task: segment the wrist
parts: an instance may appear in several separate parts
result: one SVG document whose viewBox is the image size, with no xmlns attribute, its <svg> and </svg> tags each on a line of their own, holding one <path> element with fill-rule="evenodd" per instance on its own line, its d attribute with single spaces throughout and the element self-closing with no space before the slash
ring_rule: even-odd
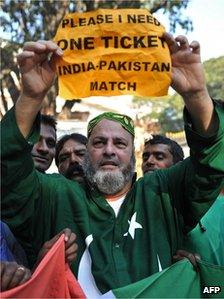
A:
<svg viewBox="0 0 224 299">
<path fill-rule="evenodd" d="M 185 103 L 193 101 L 193 102 L 197 101 L 201 101 L 201 102 L 207 99 L 211 100 L 211 99 L 208 92 L 207 88 L 206 87 L 204 88 L 203 89 L 191 92 L 187 92 L 183 94 L 182 93 L 183 100 L 184 98 Z"/>
<path fill-rule="evenodd" d="M 32 95 L 26 94 L 26 93 L 22 91 L 19 97 L 18 101 L 19 101 L 25 104 L 26 103 L 28 104 L 29 102 L 29 106 L 34 105 L 41 105 L 46 95 L 46 93 L 44 92 L 37 95 L 35 94 L 36 95 Z"/>
<path fill-rule="evenodd" d="M 28 97 L 23 94 L 21 94 L 15 105 L 15 114 L 18 127 L 19 128 L 22 135 L 26 138 L 29 134 L 34 122 L 37 115 L 41 108 L 43 100 L 41 99 L 38 100 L 37 98 Z"/>
</svg>

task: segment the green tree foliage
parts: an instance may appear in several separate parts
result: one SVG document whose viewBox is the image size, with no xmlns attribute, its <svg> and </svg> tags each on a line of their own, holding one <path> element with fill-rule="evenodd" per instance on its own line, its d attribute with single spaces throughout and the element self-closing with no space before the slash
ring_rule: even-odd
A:
<svg viewBox="0 0 224 299">
<path fill-rule="evenodd" d="M 207 85 L 208 90 L 211 97 L 224 100 L 224 79 L 223 81 L 224 75 L 224 56 L 222 56 L 218 58 L 214 58 L 209 60 L 204 63 L 205 73 Z"/>
<path fill-rule="evenodd" d="M 7 107 L 5 91 L 10 84 L 10 91 L 8 90 L 15 103 L 19 93 L 19 90 L 15 83 L 11 73 L 12 69 L 18 77 L 19 75 L 15 57 L 19 50 L 26 41 L 43 39 L 47 40 L 52 39 L 61 20 L 66 13 L 70 12 L 95 10 L 99 7 L 106 8 L 147 8 L 153 13 L 159 11 L 169 15 L 170 25 L 170 32 L 175 31 L 177 25 L 187 30 L 193 30 L 191 21 L 182 14 L 183 10 L 188 6 L 188 0 L 174 0 L 170 1 L 160 0 L 100 0 L 47 0 L 29 0 L 25 1 L 17 0 L 3 0 L 1 4 L 2 11 L 1 18 L 1 24 L 4 32 L 10 34 L 10 40 L 1 42 L 2 54 L 2 79 L 1 90 L 4 107 Z M 57 93 L 57 89 L 55 85 L 49 94 L 44 108 L 49 108 L 54 114 L 55 110 L 55 97 Z"/>
</svg>

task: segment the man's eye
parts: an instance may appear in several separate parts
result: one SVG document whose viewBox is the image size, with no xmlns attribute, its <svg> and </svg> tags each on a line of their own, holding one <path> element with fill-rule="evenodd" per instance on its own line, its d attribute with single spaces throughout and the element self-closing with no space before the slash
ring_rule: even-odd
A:
<svg viewBox="0 0 224 299">
<path fill-rule="evenodd" d="M 86 154 L 84 153 L 77 153 L 77 156 L 82 157 Z"/>
<path fill-rule="evenodd" d="M 92 144 L 96 147 L 100 147 L 104 145 L 104 142 L 99 140 L 100 141 L 96 141 Z"/>
<path fill-rule="evenodd" d="M 117 143 L 116 141 L 116 146 L 120 148 L 125 148 L 126 146 L 127 145 L 123 142 L 118 141 Z"/>
<path fill-rule="evenodd" d="M 143 155 L 142 157 L 143 161 L 147 161 L 149 157 L 149 155 Z"/>
<path fill-rule="evenodd" d="M 164 156 L 162 155 L 157 155 L 156 158 L 158 160 L 164 160 Z"/>
<path fill-rule="evenodd" d="M 48 142 L 47 140 L 47 144 L 49 148 L 54 148 L 56 144 L 56 142 L 52 140 L 49 140 Z"/>
<path fill-rule="evenodd" d="M 67 158 L 67 156 L 62 156 L 60 157 L 59 158 L 59 162 L 62 162 L 66 160 Z"/>
</svg>

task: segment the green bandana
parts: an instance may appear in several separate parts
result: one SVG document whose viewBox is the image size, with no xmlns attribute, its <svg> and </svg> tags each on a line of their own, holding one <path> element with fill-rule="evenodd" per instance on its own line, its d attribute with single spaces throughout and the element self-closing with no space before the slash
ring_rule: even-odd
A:
<svg viewBox="0 0 224 299">
<path fill-rule="evenodd" d="M 89 138 L 90 135 L 94 127 L 103 119 L 107 119 L 120 123 L 123 128 L 128 131 L 131 135 L 135 136 L 134 128 L 134 124 L 132 119 L 129 116 L 121 114 L 110 112 L 105 112 L 92 119 L 88 124 L 87 131 L 87 137 Z"/>
</svg>

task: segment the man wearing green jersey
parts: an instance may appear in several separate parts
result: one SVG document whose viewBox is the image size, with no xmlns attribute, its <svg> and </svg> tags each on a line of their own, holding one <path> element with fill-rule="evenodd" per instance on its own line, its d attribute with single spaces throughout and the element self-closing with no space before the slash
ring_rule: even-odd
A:
<svg viewBox="0 0 224 299">
<path fill-rule="evenodd" d="M 202 64 L 200 58 L 200 45 L 195 41 L 190 44 L 184 36 L 179 36 L 175 39 L 168 32 L 163 36 L 169 47 L 172 61 L 172 86 L 183 98 L 186 107 L 184 113 L 186 134 L 191 151 L 191 157 L 172 167 L 152 172 L 135 182 L 134 169 L 134 129 L 132 121 L 128 116 L 111 113 L 102 114 L 91 121 L 88 126 L 88 136 L 87 153 L 84 166 L 86 181 L 82 186 L 59 175 L 44 175 L 35 171 L 30 153 L 33 144 L 38 139 L 39 121 L 39 112 L 44 98 L 55 78 L 54 60 L 63 54 L 61 49 L 51 41 L 29 42 L 25 44 L 23 51 L 18 57 L 23 86 L 21 95 L 15 106 L 5 117 L 2 123 L 3 131 L 2 153 L 3 187 L 2 216 L 24 246 L 31 263 L 43 243 L 65 227 L 69 227 L 77 235 L 78 251 L 77 257 L 71 266 L 86 295 L 93 298 L 110 290 L 136 282 L 170 266 L 176 250 L 182 247 L 184 233 L 195 226 L 217 197 L 223 184 L 224 170 L 222 155 L 224 148 L 223 138 L 224 134 L 223 110 L 214 104 L 209 95 L 206 88 Z"/>
</svg>

